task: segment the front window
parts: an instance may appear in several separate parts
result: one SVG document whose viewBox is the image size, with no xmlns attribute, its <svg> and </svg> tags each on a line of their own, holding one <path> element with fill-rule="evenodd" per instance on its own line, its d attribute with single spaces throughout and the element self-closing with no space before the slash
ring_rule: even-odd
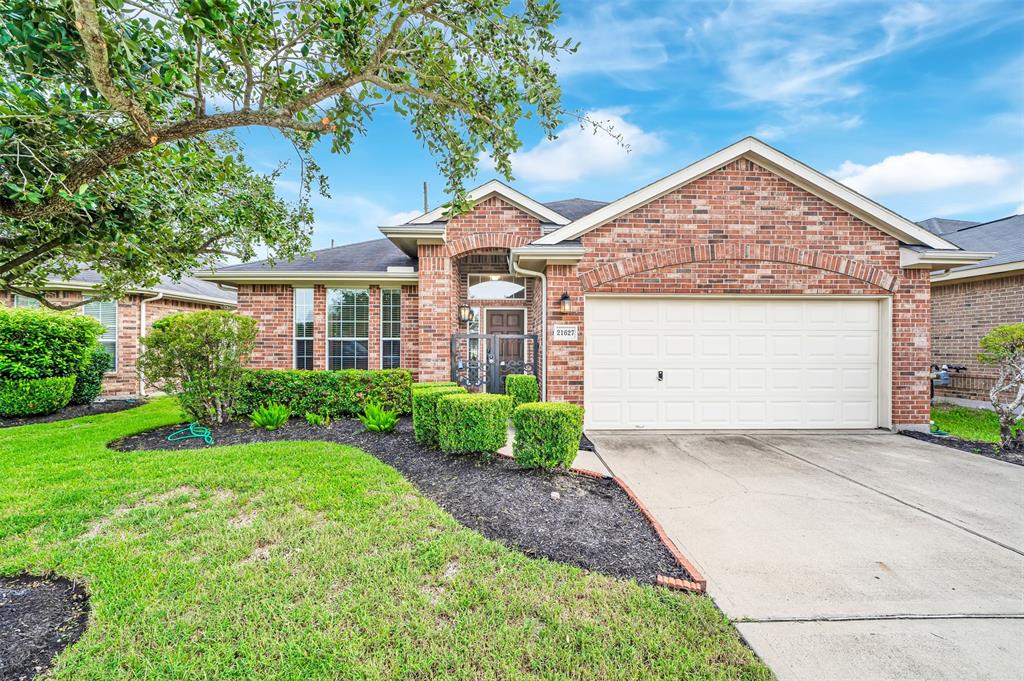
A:
<svg viewBox="0 0 1024 681">
<path fill-rule="evenodd" d="M 19 294 L 14 294 L 14 308 L 38 308 L 42 305 L 37 299 Z"/>
<path fill-rule="evenodd" d="M 518 300 L 525 299 L 525 278 L 504 274 L 469 274 L 468 279 L 468 297 L 472 299 L 495 300 L 511 299 Z"/>
<path fill-rule="evenodd" d="M 112 360 L 111 366 L 116 369 L 117 363 L 117 301 L 94 301 L 83 305 L 83 313 L 99 321 L 104 326 L 104 331 L 99 340 L 100 344 L 104 347 L 111 356 Z"/>
<path fill-rule="evenodd" d="M 367 289 L 327 289 L 328 369 L 332 370 L 356 368 L 361 369 L 368 369 L 369 297 Z"/>
<path fill-rule="evenodd" d="M 293 290 L 294 302 L 293 312 L 294 332 L 294 368 L 309 370 L 313 369 L 313 329 L 314 325 L 313 308 L 313 288 L 297 288 Z"/>
<path fill-rule="evenodd" d="M 399 289 L 382 289 L 381 294 L 381 364 L 383 369 L 399 368 L 401 363 L 401 294 Z"/>
</svg>

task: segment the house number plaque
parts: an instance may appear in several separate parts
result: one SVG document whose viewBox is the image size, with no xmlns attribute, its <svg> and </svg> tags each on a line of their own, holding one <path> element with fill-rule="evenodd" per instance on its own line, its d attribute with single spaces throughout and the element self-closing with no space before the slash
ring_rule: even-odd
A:
<svg viewBox="0 0 1024 681">
<path fill-rule="evenodd" d="M 553 340 L 558 341 L 574 341 L 578 339 L 578 326 L 574 325 L 554 325 L 553 330 Z"/>
</svg>

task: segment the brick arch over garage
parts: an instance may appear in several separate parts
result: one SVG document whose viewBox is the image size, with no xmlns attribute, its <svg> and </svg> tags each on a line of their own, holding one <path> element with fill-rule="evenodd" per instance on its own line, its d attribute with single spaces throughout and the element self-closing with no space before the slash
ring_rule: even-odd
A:
<svg viewBox="0 0 1024 681">
<path fill-rule="evenodd" d="M 472 251 L 491 249 L 510 249 L 527 245 L 531 240 L 527 237 L 511 233 L 487 232 L 479 232 L 447 242 L 447 254 L 453 258 Z"/>
<path fill-rule="evenodd" d="M 874 266 L 815 250 L 802 250 L 785 246 L 774 246 L 751 244 L 710 244 L 669 249 L 639 255 L 602 265 L 580 275 L 581 285 L 587 292 L 619 279 L 652 270 L 694 263 L 724 261 L 750 261 L 775 262 L 823 270 L 859 280 L 887 291 L 896 292 L 899 281 L 896 275 Z"/>
</svg>

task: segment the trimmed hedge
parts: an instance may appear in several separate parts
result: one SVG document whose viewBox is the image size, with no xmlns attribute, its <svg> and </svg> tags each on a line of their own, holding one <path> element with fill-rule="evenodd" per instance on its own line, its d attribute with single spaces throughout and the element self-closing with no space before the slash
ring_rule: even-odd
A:
<svg viewBox="0 0 1024 681">
<path fill-rule="evenodd" d="M 411 390 L 415 391 L 422 388 L 445 387 L 455 387 L 459 384 L 450 381 L 444 382 L 438 381 L 436 382 L 416 382 L 411 385 Z"/>
<path fill-rule="evenodd" d="M 366 403 L 372 402 L 385 409 L 404 414 L 411 412 L 411 372 L 403 369 L 369 370 L 348 369 L 339 371 L 319 370 L 247 370 L 243 376 L 236 401 L 236 414 L 249 415 L 265 403 L 274 402 L 286 405 L 293 414 L 318 413 L 333 417 L 354 416 L 362 412 Z"/>
<path fill-rule="evenodd" d="M 583 408 L 574 404 L 554 402 L 539 402 L 521 405 L 514 410 L 512 418 L 516 433 L 513 448 L 515 459 L 523 466 L 550 469 L 560 466 L 570 467 L 578 453 L 583 427 Z"/>
<path fill-rule="evenodd" d="M 466 389 L 458 386 L 441 386 L 439 387 L 425 387 L 417 389 L 412 395 L 413 407 L 413 422 L 415 438 L 420 443 L 427 446 L 437 446 L 438 440 L 437 402 L 442 396 L 459 393 L 467 393 Z"/>
<path fill-rule="evenodd" d="M 87 359 L 83 368 L 78 374 L 71 399 L 69 404 L 88 404 L 94 401 L 101 391 L 104 374 L 111 368 L 112 358 L 106 349 L 100 345 L 96 345 L 87 352 Z"/>
<path fill-rule="evenodd" d="M 49 414 L 64 408 L 70 401 L 76 380 L 74 376 L 33 379 L 0 381 L 0 416 L 15 417 Z"/>
<path fill-rule="evenodd" d="M 447 453 L 493 453 L 505 445 L 508 438 L 508 420 L 512 410 L 512 399 L 505 395 L 479 393 L 475 394 L 451 394 L 442 396 L 437 403 L 438 439 L 441 450 Z"/>
<path fill-rule="evenodd" d="M 512 398 L 514 408 L 526 403 L 538 402 L 540 399 L 539 384 L 536 376 L 521 374 L 508 374 L 505 380 L 505 393 Z"/>
<path fill-rule="evenodd" d="M 82 369 L 88 353 L 95 344 L 103 329 L 102 325 L 94 319 L 83 314 L 26 308 L 12 310 L 0 307 L 0 380 L 29 379 L 77 375 Z"/>
</svg>

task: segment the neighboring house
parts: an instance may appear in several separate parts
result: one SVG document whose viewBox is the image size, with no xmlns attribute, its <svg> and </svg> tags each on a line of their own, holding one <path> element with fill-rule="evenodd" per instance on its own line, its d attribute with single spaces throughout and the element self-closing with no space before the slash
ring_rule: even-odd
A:
<svg viewBox="0 0 1024 681">
<path fill-rule="evenodd" d="M 94 301 L 75 309 L 94 317 L 104 325 L 105 331 L 100 341 L 109 351 L 113 360 L 113 367 L 104 379 L 102 395 L 110 397 L 128 397 L 144 394 L 145 390 L 135 367 L 140 347 L 139 339 L 157 320 L 174 312 L 185 312 L 206 309 L 233 309 L 235 305 L 235 293 L 212 283 L 186 276 L 179 283 L 167 279 L 152 288 L 134 291 L 118 301 Z M 96 272 L 86 270 L 67 281 L 54 281 L 47 285 L 46 297 L 63 304 L 78 302 L 88 297 L 91 291 L 102 279 Z M 0 292 L 0 303 L 10 307 L 39 307 L 40 303 L 32 298 Z"/>
<path fill-rule="evenodd" d="M 1024 322 L 1024 215 L 1015 215 L 986 223 L 932 218 L 919 223 L 965 250 L 994 253 L 993 257 L 977 263 L 935 272 L 931 275 L 932 289 L 932 359 L 935 364 L 963 365 L 967 371 L 951 373 L 951 384 L 947 387 L 936 387 L 936 396 L 943 400 L 975 405 L 980 401 L 987 404 L 995 373 L 992 367 L 981 364 L 977 359 L 979 340 L 996 325 Z"/>
<path fill-rule="evenodd" d="M 263 262 L 224 267 L 202 278 L 238 286 L 238 311 L 260 321 L 260 336 L 252 364 L 270 368 L 408 367 L 422 380 L 451 380 L 496 391 L 508 372 L 537 372 L 545 398 L 584 404 L 588 429 L 928 427 L 929 419 L 929 269 L 976 262 L 977 257 L 754 138 L 747 138 L 609 204 L 578 199 L 543 204 L 497 181 L 472 189 L 473 210 L 449 219 L 440 207 L 401 225 L 380 227 L 384 239 L 317 251 L 313 256 L 271 266 Z"/>
</svg>

